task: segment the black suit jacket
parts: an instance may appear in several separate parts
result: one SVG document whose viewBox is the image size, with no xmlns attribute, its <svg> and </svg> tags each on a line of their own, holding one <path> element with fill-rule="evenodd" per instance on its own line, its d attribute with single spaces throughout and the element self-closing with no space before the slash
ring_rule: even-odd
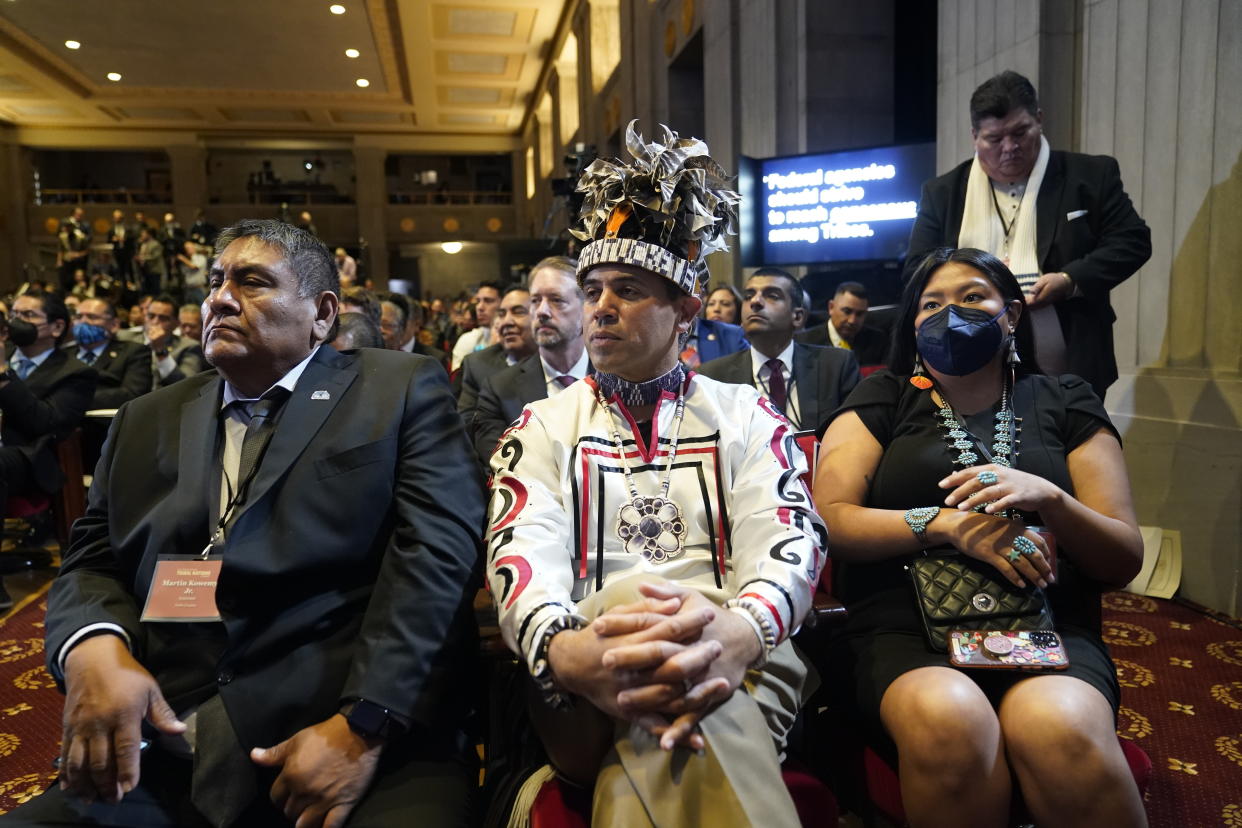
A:
<svg viewBox="0 0 1242 828">
<path fill-rule="evenodd" d="M 150 391 L 153 384 L 150 349 L 141 343 L 112 339 L 91 365 L 98 375 L 98 384 L 90 405 L 90 409 L 105 409 L 118 408 L 126 402 Z M 68 344 L 61 349 L 75 358 L 81 348 L 76 344 Z"/>
<path fill-rule="evenodd" d="M 54 448 L 55 442 L 66 437 L 81 424 L 85 411 L 89 409 L 96 385 L 96 372 L 65 352 L 54 349 L 41 364 L 30 373 L 25 380 L 13 379 L 0 388 L 0 411 L 4 415 L 0 437 L 4 446 L 18 449 L 26 456 L 31 466 L 33 479 L 38 488 L 47 493 L 55 492 L 63 485 L 64 477 L 56 458 Z M 10 349 L 9 363 L 13 364 L 15 351 Z"/>
<path fill-rule="evenodd" d="M 149 367 L 154 387 L 165 387 L 208 369 L 208 365 L 203 354 L 201 344 L 189 338 L 174 334 L 169 343 L 169 355 L 175 364 L 174 369 L 166 376 L 161 379 L 153 355 Z M 143 328 L 122 330 L 117 333 L 117 340 L 144 344 L 145 335 Z"/>
<path fill-rule="evenodd" d="M 851 345 L 851 350 L 860 366 L 885 365 L 890 341 L 888 334 L 878 329 L 863 326 L 859 331 Z M 797 341 L 804 344 L 825 347 L 833 347 L 827 324 L 823 324 L 802 332 L 795 337 Z"/>
<path fill-rule="evenodd" d="M 471 425 L 480 389 L 485 380 L 510 366 L 501 345 L 495 344 L 484 349 L 467 355 L 463 360 L 455 378 L 458 410 L 465 422 L 467 433 L 471 433 Z"/>
<path fill-rule="evenodd" d="M 55 675 L 57 654 L 67 638 L 87 624 L 107 621 L 128 631 L 136 658 L 153 673 L 174 709 L 183 710 L 219 692 L 243 748 L 272 745 L 333 714 L 346 697 L 363 697 L 409 718 L 420 729 L 452 729 L 461 722 L 473 651 L 471 603 L 484 509 L 470 449 L 453 406 L 444 370 L 425 358 L 366 348 L 346 355 L 322 345 L 282 410 L 246 503 L 226 536 L 217 599 L 223 623 L 142 623 L 139 619 L 159 554 L 199 554 L 210 535 L 210 515 L 219 496 L 222 381 L 214 370 L 140 397 L 120 408 L 96 471 L 85 516 L 76 522 L 62 568 L 51 590 L 47 618 L 47 662 Z"/>
<path fill-rule="evenodd" d="M 1057 303 L 1056 309 L 1066 343 L 1069 372 L 1087 379 L 1100 397 L 1117 376 L 1111 329 L 1115 316 L 1109 301 L 1109 290 L 1126 279 L 1147 261 L 1151 254 L 1150 231 L 1125 192 L 1116 159 L 1053 150 L 1037 198 L 1037 252 L 1042 272 L 1067 272 L 1082 295 Z M 932 249 L 942 246 L 956 247 L 961 226 L 971 161 L 924 184 L 918 216 L 912 231 L 903 280 L 908 279 L 923 257 Z M 1073 220 L 1067 216 L 1080 211 L 1086 212 Z"/>
<path fill-rule="evenodd" d="M 860 380 L 859 366 L 852 352 L 841 349 L 795 343 L 793 359 L 793 387 L 797 397 L 800 421 L 797 425 L 800 430 L 819 430 Z M 706 363 L 698 369 L 699 373 L 722 382 L 755 386 L 750 348 Z"/>
<path fill-rule="evenodd" d="M 517 419 L 525 405 L 547 397 L 546 380 L 540 356 L 536 354 L 512 366 L 507 366 L 484 381 L 479 391 L 470 429 L 477 454 L 485 467 L 503 431 Z"/>
</svg>

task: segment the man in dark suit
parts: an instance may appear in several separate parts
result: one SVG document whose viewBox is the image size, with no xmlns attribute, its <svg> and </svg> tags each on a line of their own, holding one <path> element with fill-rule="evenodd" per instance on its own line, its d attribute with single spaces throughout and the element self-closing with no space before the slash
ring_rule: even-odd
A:
<svg viewBox="0 0 1242 828">
<path fill-rule="evenodd" d="M 479 392 L 471 426 L 472 438 L 480 459 L 486 465 L 502 433 L 519 415 L 526 404 L 558 394 L 574 382 L 585 377 L 591 370 L 583 339 L 583 295 L 576 278 L 577 261 L 567 257 L 548 257 L 531 270 L 530 283 L 531 312 L 534 318 L 534 337 L 538 352 L 515 365 L 504 368 L 484 381 Z"/>
<path fill-rule="evenodd" d="M 1005 260 L 1024 288 L 1036 333 L 1036 357 L 1045 374 L 1073 373 L 1087 380 L 1101 398 L 1117 376 L 1111 327 L 1115 318 L 1108 291 L 1131 276 L 1151 256 L 1150 230 L 1135 210 L 1123 187 L 1118 164 L 1112 157 L 1050 150 L 1041 130 L 1042 116 L 1035 90 L 1027 78 L 1008 70 L 986 81 L 973 93 L 970 105 L 976 157 L 924 185 L 918 216 L 912 230 L 905 270 L 907 279 L 929 251 L 940 246 L 981 248 Z"/>
<path fill-rule="evenodd" d="M 426 345 L 419 341 L 417 334 L 422 322 L 422 307 L 418 302 L 400 293 L 391 292 L 382 294 L 380 301 L 381 316 L 379 322 L 380 330 L 384 337 L 384 347 L 429 357 L 435 360 L 447 369 L 448 354 L 440 349 Z"/>
<path fill-rule="evenodd" d="M 122 341 L 116 338 L 120 325 L 113 303 L 105 299 L 83 299 L 74 317 L 74 344 L 65 346 L 79 361 L 94 368 L 98 375 L 98 384 L 89 408 L 96 409 L 114 409 L 152 389 L 151 353 L 148 347 L 138 342 Z"/>
<path fill-rule="evenodd" d="M 196 340 L 175 333 L 178 322 L 177 307 L 173 299 L 165 294 L 149 301 L 145 314 L 145 326 L 139 330 L 128 329 L 118 332 L 118 339 L 147 345 L 151 353 L 151 369 L 155 387 L 164 387 L 205 370 L 207 366 L 200 343 Z"/>
<path fill-rule="evenodd" d="M 203 334 L 207 357 L 216 369 L 141 397 L 120 409 L 98 469 L 88 504 L 51 592 L 47 617 L 48 666 L 67 693 L 62 784 L 15 812 L 15 821 L 137 825 L 257 825 L 343 823 L 374 825 L 459 824 L 467 818 L 471 781 L 460 724 L 469 696 L 471 598 L 483 510 L 470 452 L 441 370 L 429 360 L 370 349 L 346 356 L 323 344 L 335 326 L 337 274 L 327 247 L 304 231 L 276 221 L 247 220 L 219 235 Z M 153 747 L 140 755 L 139 734 L 145 717 Z"/>
<path fill-rule="evenodd" d="M 524 287 L 511 287 L 504 293 L 494 314 L 493 323 L 500 340 L 497 344 L 466 356 L 455 379 L 459 382 L 458 409 L 464 420 L 468 435 L 472 430 L 472 422 L 481 386 L 490 377 L 507 367 L 515 365 L 533 354 L 536 349 L 530 313 L 530 291 Z"/>
<path fill-rule="evenodd" d="M 60 489 L 65 479 L 55 455 L 55 443 L 66 436 L 78 426 L 90 404 L 96 382 L 96 372 L 57 348 L 68 328 L 68 313 L 62 301 L 54 294 L 30 292 L 20 296 L 14 301 L 6 334 L 6 349 L 0 356 L 0 412 L 2 419 L 0 454 L 0 504 L 6 503 L 8 496 L 39 492 L 50 494 Z M 13 603 L 0 583 L 0 610 Z"/>
<path fill-rule="evenodd" d="M 718 381 L 754 386 L 767 396 L 798 429 L 817 431 L 860 380 L 859 367 L 853 355 L 847 350 L 794 343 L 794 331 L 801 328 L 806 314 L 805 297 L 800 285 L 790 274 L 777 268 L 760 268 L 747 282 L 743 292 L 742 325 L 751 344 L 749 349 L 701 365 L 699 372 Z"/>
<path fill-rule="evenodd" d="M 842 348 L 853 352 L 860 366 L 879 366 L 886 360 L 889 338 L 884 332 L 864 326 L 869 309 L 869 299 L 865 286 L 857 282 L 847 281 L 838 285 L 833 297 L 828 304 L 828 321 L 823 325 L 809 329 L 796 336 L 798 342 L 810 345 Z"/>
</svg>

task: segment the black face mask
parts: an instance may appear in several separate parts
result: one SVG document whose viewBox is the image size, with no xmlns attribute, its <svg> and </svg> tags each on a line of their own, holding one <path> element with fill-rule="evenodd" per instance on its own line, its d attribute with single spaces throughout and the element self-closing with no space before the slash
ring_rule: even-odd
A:
<svg viewBox="0 0 1242 828">
<path fill-rule="evenodd" d="M 1006 313 L 1005 308 L 993 317 L 979 309 L 948 305 L 925 320 L 917 330 L 916 341 L 917 350 L 925 362 L 940 373 L 953 376 L 964 376 L 979 370 L 993 358 L 1003 343 L 1005 335 L 999 321 Z"/>
<path fill-rule="evenodd" d="M 15 346 L 24 347 L 33 344 L 38 338 L 38 327 L 20 318 L 10 318 L 8 322 L 9 339 Z"/>
</svg>

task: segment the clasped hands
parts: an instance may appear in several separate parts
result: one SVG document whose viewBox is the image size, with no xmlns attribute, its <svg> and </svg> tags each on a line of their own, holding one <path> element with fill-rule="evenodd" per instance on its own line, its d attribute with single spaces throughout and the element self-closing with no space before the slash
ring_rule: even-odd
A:
<svg viewBox="0 0 1242 828">
<path fill-rule="evenodd" d="M 154 677 L 134 659 L 119 636 L 104 634 L 85 639 L 72 648 L 65 661 L 66 690 L 60 788 L 87 801 L 118 802 L 139 783 L 141 724 L 144 718 L 161 732 L 173 736 L 185 733 L 186 728 L 166 702 Z M 279 745 L 251 750 L 251 758 L 257 765 L 281 769 L 269 793 L 273 802 L 298 828 L 341 827 L 370 784 L 382 747 L 382 741 L 366 739 L 352 731 L 343 715 L 338 714 L 301 730 Z"/>
<path fill-rule="evenodd" d="M 714 604 L 697 591 L 669 583 L 643 583 L 638 589 L 645 598 L 635 603 L 612 608 L 583 630 L 569 630 L 552 637 L 548 658 L 557 680 L 566 690 L 584 698 L 607 715 L 633 722 L 659 738 L 662 749 L 669 750 L 679 746 L 701 751 L 706 745 L 697 728 L 700 721 L 739 687 L 748 668 L 760 655 L 762 646 L 751 625 L 734 613 Z"/>
</svg>

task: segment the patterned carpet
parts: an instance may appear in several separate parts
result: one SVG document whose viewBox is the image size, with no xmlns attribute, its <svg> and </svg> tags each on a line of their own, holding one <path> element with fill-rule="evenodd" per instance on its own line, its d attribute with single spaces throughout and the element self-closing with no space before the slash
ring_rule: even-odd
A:
<svg viewBox="0 0 1242 828">
<path fill-rule="evenodd" d="M 1111 592 L 1104 600 L 1104 634 L 1117 663 L 1123 694 L 1119 733 L 1141 745 L 1155 764 L 1147 805 L 1152 828 L 1202 828 L 1206 826 L 1242 828 L 1242 622 L 1170 602 Z M 62 699 L 43 665 L 43 618 L 47 607 L 45 586 L 18 604 L 0 623 L 0 814 L 39 794 L 54 778 L 50 761 L 58 753 Z"/>
<path fill-rule="evenodd" d="M 1118 732 L 1139 744 L 1151 757 L 1154 767 L 1147 804 L 1151 826 L 1219 826 L 1242 828 L 1242 625 L 1235 619 L 1197 611 L 1177 603 L 1112 592 L 1104 600 L 1104 640 L 1109 644 L 1123 690 Z"/>
</svg>

